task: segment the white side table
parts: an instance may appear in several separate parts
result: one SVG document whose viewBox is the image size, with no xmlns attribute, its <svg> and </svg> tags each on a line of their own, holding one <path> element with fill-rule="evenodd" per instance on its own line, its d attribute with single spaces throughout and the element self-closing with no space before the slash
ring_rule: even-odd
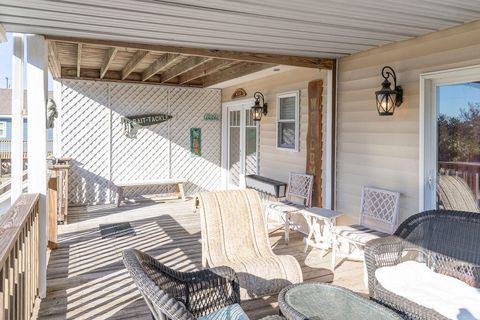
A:
<svg viewBox="0 0 480 320">
<path fill-rule="evenodd" d="M 332 247 L 332 238 L 331 227 L 335 225 L 337 216 L 338 217 L 344 214 L 334 210 L 316 207 L 311 207 L 300 210 L 299 213 L 303 214 L 307 222 L 309 229 L 309 233 L 305 241 L 305 253 L 310 245 L 311 246 L 322 250 L 321 257 L 325 255 L 326 251 Z"/>
</svg>

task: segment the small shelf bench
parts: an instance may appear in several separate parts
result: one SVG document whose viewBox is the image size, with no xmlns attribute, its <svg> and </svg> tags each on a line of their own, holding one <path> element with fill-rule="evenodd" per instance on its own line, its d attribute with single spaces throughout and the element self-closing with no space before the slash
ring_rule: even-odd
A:
<svg viewBox="0 0 480 320">
<path fill-rule="evenodd" d="M 283 198 L 286 194 L 287 184 L 283 182 L 272 179 L 258 175 L 247 175 L 245 178 L 247 188 L 251 188 L 256 190 L 262 193 L 272 196 L 276 198 Z"/>
<path fill-rule="evenodd" d="M 187 181 L 186 179 L 161 179 L 157 180 L 141 180 L 123 181 L 115 182 L 117 189 L 117 196 L 116 203 L 118 208 L 124 199 L 124 189 L 130 187 L 140 187 L 151 186 L 172 185 L 176 185 L 176 189 L 178 194 L 178 198 L 185 200 L 184 185 Z"/>
</svg>

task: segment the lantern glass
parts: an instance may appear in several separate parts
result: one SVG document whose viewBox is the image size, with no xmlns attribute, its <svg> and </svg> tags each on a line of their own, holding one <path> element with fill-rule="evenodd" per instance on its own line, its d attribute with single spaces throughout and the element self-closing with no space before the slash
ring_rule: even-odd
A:
<svg viewBox="0 0 480 320">
<path fill-rule="evenodd" d="M 255 121 L 260 121 L 262 117 L 263 111 L 263 107 L 260 106 L 259 103 L 256 102 L 254 106 L 252 107 L 253 119 Z"/>
</svg>

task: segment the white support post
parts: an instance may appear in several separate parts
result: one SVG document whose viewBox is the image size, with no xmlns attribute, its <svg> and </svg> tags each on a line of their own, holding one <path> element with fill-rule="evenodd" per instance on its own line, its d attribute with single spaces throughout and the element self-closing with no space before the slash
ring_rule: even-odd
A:
<svg viewBox="0 0 480 320">
<path fill-rule="evenodd" d="M 23 75 L 24 71 L 24 38 L 23 34 L 13 34 L 13 50 L 12 73 L 12 126 L 11 149 L 11 204 L 13 204 L 22 193 L 23 179 L 23 167 L 24 163 L 23 154 L 23 139 L 23 120 L 24 98 L 24 79 Z"/>
<path fill-rule="evenodd" d="M 47 213 L 46 202 L 47 180 L 47 141 L 46 118 L 46 107 L 48 83 L 48 76 L 47 43 L 44 37 L 39 35 L 27 35 L 27 88 L 28 110 L 28 140 L 27 144 L 28 152 L 28 193 L 40 193 L 39 212 L 39 224 L 40 228 L 39 245 L 39 268 L 40 272 L 39 277 L 40 282 L 39 289 L 39 294 L 42 299 L 46 296 L 46 278 L 47 256 Z"/>
</svg>

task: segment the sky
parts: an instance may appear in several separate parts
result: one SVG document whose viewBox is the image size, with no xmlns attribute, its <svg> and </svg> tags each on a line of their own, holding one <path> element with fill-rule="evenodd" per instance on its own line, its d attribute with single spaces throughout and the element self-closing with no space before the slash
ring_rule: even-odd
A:
<svg viewBox="0 0 480 320">
<path fill-rule="evenodd" d="M 440 87 L 437 93 L 437 100 L 439 111 L 439 113 L 445 114 L 449 116 L 455 116 L 459 115 L 462 108 L 465 109 L 468 107 L 468 103 L 480 103 L 480 83 L 470 83 L 447 85 L 440 86 Z"/>
<path fill-rule="evenodd" d="M 7 76 L 11 87 L 12 71 L 12 59 L 13 49 L 12 38 L 13 38 L 11 33 L 7 33 L 7 39 L 8 41 L 4 43 L 0 43 L 0 88 L 6 88 L 7 81 L 5 80 Z M 53 81 L 49 73 L 48 86 L 49 90 L 52 90 L 52 83 Z"/>
</svg>

